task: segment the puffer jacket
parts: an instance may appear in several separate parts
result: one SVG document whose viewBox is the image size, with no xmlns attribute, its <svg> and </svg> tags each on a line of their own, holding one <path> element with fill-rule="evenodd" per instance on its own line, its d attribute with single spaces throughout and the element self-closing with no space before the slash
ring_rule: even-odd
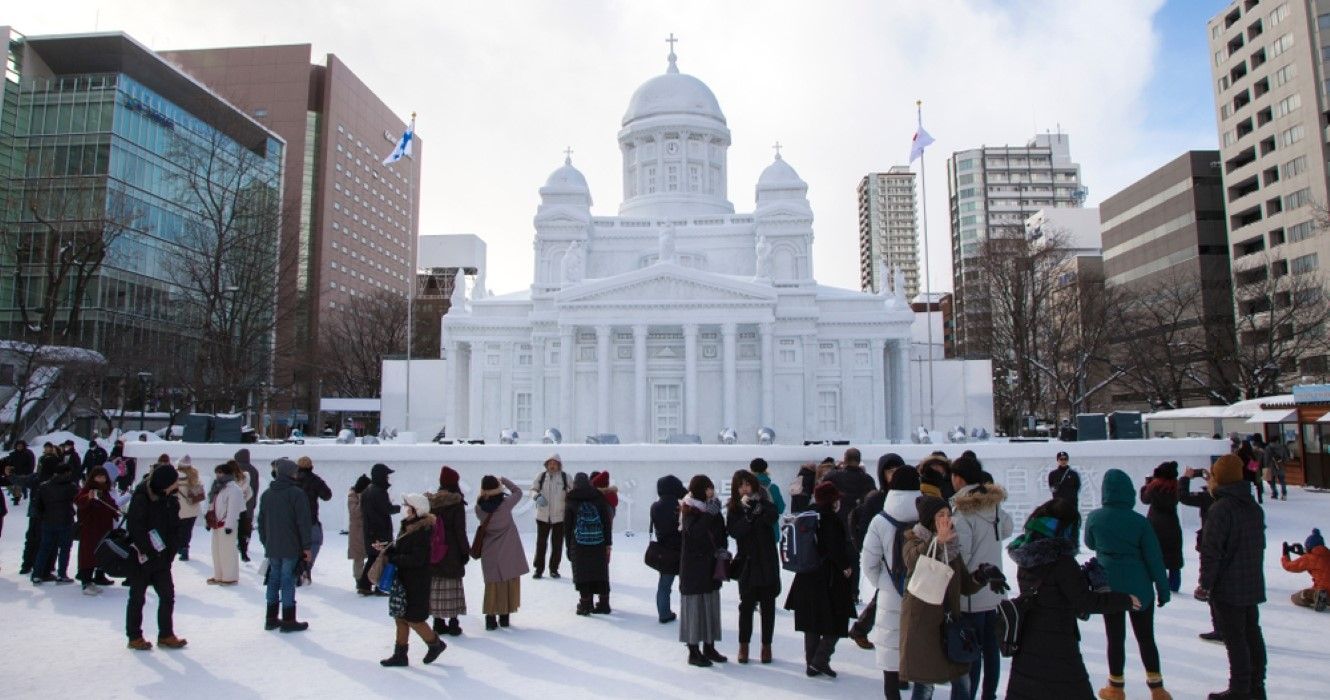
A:
<svg viewBox="0 0 1330 700">
<path fill-rule="evenodd" d="M 968 572 L 974 572 L 982 564 L 990 564 L 1003 569 L 1003 540 L 1011 536 L 1014 527 L 1012 517 L 1000 505 L 1008 498 L 1005 489 L 995 484 L 963 486 L 951 500 L 953 526 L 957 535 L 957 545 L 963 567 Z M 961 608 L 964 612 L 984 612 L 994 610 L 1005 596 L 983 586 L 977 593 L 962 597 Z"/>
<path fill-rule="evenodd" d="M 1129 476 L 1121 470 L 1111 469 L 1104 474 L 1101 491 L 1103 506 L 1090 514 L 1085 521 L 1084 538 L 1086 546 L 1095 551 L 1098 560 L 1105 570 L 1111 590 L 1135 595 L 1145 607 L 1153 606 L 1156 594 L 1166 604 L 1171 595 L 1159 542 L 1153 528 L 1145 517 L 1134 511 L 1136 496 Z"/>
<path fill-rule="evenodd" d="M 571 487 L 572 479 L 561 469 L 553 473 L 543 470 L 532 482 L 532 486 L 529 492 L 533 500 L 537 502 L 536 517 L 537 521 L 554 524 L 563 522 L 566 508 L 566 493 Z M 544 505 L 540 505 L 540 496 L 544 497 Z"/>
<path fill-rule="evenodd" d="M 887 517 L 874 516 L 868 527 L 860 557 L 863 575 L 878 589 L 876 618 L 870 637 L 876 646 L 876 665 L 882 671 L 898 671 L 900 663 L 900 638 L 902 594 L 896 590 L 889 571 L 893 555 L 892 548 L 895 542 L 896 528 Z M 921 493 L 916 490 L 892 490 L 887 493 L 881 513 L 885 513 L 907 529 L 917 521 L 917 510 L 915 500 Z"/>
</svg>

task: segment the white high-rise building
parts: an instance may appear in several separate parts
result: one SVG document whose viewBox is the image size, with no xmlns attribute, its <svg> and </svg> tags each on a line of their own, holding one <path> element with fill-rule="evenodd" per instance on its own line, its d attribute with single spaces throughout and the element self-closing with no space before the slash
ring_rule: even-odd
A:
<svg viewBox="0 0 1330 700">
<path fill-rule="evenodd" d="M 888 269 L 901 269 L 904 273 L 906 297 L 914 301 L 920 290 L 919 246 L 916 189 L 916 175 L 906 166 L 894 166 L 884 173 L 870 173 L 861 180 L 858 189 L 859 217 L 860 269 L 861 290 L 875 293 L 882 289 L 884 282 L 881 278 L 883 265 Z M 884 281 L 886 288 L 890 288 L 890 281 Z"/>
</svg>

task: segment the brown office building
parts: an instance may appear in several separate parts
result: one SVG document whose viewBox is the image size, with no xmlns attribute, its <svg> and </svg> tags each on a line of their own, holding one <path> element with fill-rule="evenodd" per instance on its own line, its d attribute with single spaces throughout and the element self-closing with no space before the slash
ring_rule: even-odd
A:
<svg viewBox="0 0 1330 700">
<path fill-rule="evenodd" d="M 408 296 L 414 267 L 419 197 L 419 178 L 423 144 L 415 138 L 411 155 L 390 166 L 380 165 L 402 134 L 405 118 L 391 110 L 336 56 L 328 53 L 322 66 L 314 63 L 310 44 L 161 52 L 165 57 L 286 139 L 284 220 L 276 361 L 269 403 L 280 434 L 293 425 L 313 428 L 318 393 L 317 348 L 321 317 L 336 313 L 354 297 L 385 293 Z"/>
<path fill-rule="evenodd" d="M 1208 329 L 1212 339 L 1230 338 L 1233 332 L 1233 298 L 1220 157 L 1218 150 L 1196 150 L 1181 155 L 1103 202 L 1100 207 L 1103 267 L 1107 287 L 1122 287 L 1125 293 L 1160 307 L 1186 303 L 1192 310 L 1179 314 L 1177 326 L 1202 334 Z M 1193 405 L 1210 403 L 1211 395 L 1199 382 L 1192 381 L 1179 397 L 1152 396 L 1142 387 L 1120 382 L 1114 392 L 1115 407 L 1170 408 L 1175 403 Z M 1206 342 L 1204 335 L 1193 336 L 1160 326 L 1152 332 L 1179 347 Z M 1200 356 L 1185 353 L 1167 358 L 1173 363 L 1195 363 L 1197 378 L 1209 371 Z"/>
</svg>

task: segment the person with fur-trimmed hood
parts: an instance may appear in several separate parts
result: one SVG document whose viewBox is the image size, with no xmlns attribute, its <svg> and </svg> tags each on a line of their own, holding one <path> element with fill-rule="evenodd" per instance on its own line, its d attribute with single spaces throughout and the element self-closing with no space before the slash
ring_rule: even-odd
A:
<svg viewBox="0 0 1330 700">
<path fill-rule="evenodd" d="M 374 542 L 373 548 L 396 568 L 393 590 L 389 597 L 389 613 L 395 622 L 395 643 L 393 655 L 379 662 L 383 667 L 400 667 L 409 665 L 407 656 L 410 631 L 414 630 L 426 644 L 428 650 L 423 659 L 424 664 L 432 663 L 446 648 L 446 643 L 428 625 L 431 584 L 431 549 L 436 517 L 430 513 L 429 501 L 426 495 L 414 493 L 403 496 L 401 505 L 405 511 L 398 534 L 392 542 Z"/>
<path fill-rule="evenodd" d="M 1012 517 L 1001 505 L 1007 498 L 1006 491 L 998 484 L 988 482 L 979 460 L 964 453 L 951 464 L 950 477 L 955 493 L 950 502 L 953 515 L 952 521 L 957 536 L 956 543 L 965 571 L 977 571 L 983 564 L 1002 570 L 1002 542 L 1012 534 L 1014 527 Z M 982 588 L 974 594 L 963 596 L 960 609 L 979 631 L 982 648 L 981 657 L 971 664 L 969 673 L 971 689 L 979 688 L 981 672 L 983 677 L 982 692 L 971 694 L 984 700 L 993 700 L 996 696 L 1000 673 L 1000 654 L 998 646 L 996 608 L 1005 596 L 988 588 Z"/>
<path fill-rule="evenodd" d="M 432 538 L 431 567 L 430 612 L 434 616 L 433 629 L 437 634 L 455 636 L 462 635 L 459 618 L 467 612 L 463 582 L 470 546 L 466 528 L 466 502 L 460 491 L 458 472 L 445 464 L 440 470 L 438 491 L 424 494 L 429 499 L 430 513 L 436 517 L 436 528 L 442 528 L 442 535 Z M 441 543 L 443 551 L 437 551 Z"/>
<path fill-rule="evenodd" d="M 599 486 L 582 471 L 574 475 L 573 486 L 565 496 L 564 529 L 568 558 L 572 566 L 574 585 L 580 596 L 575 610 L 578 615 L 610 614 L 609 591 L 609 564 L 612 548 L 614 509 L 605 490 L 608 486 L 608 474 L 604 471 L 606 487 Z M 597 599 L 593 607 L 593 595 Z"/>
<path fill-rule="evenodd" d="M 901 602 L 905 592 L 907 569 L 904 563 L 903 550 L 904 535 L 917 521 L 916 499 L 920 496 L 918 471 L 903 464 L 894 471 L 881 508 L 868 525 L 861 555 L 864 576 L 877 588 L 875 621 L 869 636 L 875 646 L 876 666 L 883 672 L 884 696 L 888 700 L 900 700 L 900 650 Z M 930 689 L 926 686 L 914 692 L 922 699 Z"/>
<path fill-rule="evenodd" d="M 1312 586 L 1294 593 L 1291 597 L 1292 603 L 1297 606 L 1317 609 L 1318 601 L 1330 596 L 1330 550 L 1326 546 L 1322 535 L 1319 529 L 1313 529 L 1310 536 L 1305 540 L 1302 555 L 1292 560 L 1289 555 L 1294 549 L 1286 543 L 1281 559 L 1281 565 L 1284 570 L 1292 573 L 1305 572 L 1312 576 Z"/>
</svg>

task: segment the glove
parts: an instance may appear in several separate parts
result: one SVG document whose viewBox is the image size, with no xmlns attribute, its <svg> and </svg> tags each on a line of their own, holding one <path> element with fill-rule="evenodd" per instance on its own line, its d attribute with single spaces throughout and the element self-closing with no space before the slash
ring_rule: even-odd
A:
<svg viewBox="0 0 1330 700">
<path fill-rule="evenodd" d="M 991 591 L 998 594 L 1003 594 L 1010 590 L 1010 586 L 1007 583 L 1006 577 L 1000 569 L 994 565 L 985 563 L 980 565 L 973 576 L 976 581 L 982 584 L 987 584 Z"/>
<path fill-rule="evenodd" d="M 1283 558 L 1290 558 L 1290 552 L 1293 550 L 1289 542 L 1283 542 L 1282 547 L 1282 554 Z"/>
<path fill-rule="evenodd" d="M 226 528 L 224 531 L 226 535 L 230 535 L 233 534 L 233 530 L 230 528 Z"/>
<path fill-rule="evenodd" d="M 1208 590 L 1198 586 L 1195 590 L 1193 595 L 1196 600 L 1200 602 L 1208 602 L 1210 593 Z"/>
<path fill-rule="evenodd" d="M 537 494 L 535 501 L 539 507 L 548 507 L 548 499 L 542 494 Z"/>
</svg>

